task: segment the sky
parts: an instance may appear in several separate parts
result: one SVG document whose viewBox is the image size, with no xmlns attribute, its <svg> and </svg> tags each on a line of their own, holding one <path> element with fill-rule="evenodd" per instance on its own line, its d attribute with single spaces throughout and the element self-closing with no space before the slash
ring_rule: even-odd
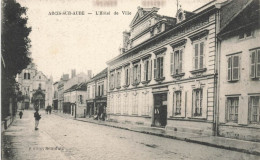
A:
<svg viewBox="0 0 260 160">
<path fill-rule="evenodd" d="M 81 72 L 87 73 L 87 70 L 92 70 L 92 74 L 96 74 L 107 67 L 107 61 L 119 55 L 119 49 L 122 44 L 122 32 L 126 30 L 129 31 L 129 26 L 137 11 L 138 6 L 145 8 L 157 7 L 160 8 L 158 14 L 175 17 L 177 9 L 177 0 L 17 0 L 22 6 L 27 7 L 28 27 L 33 27 L 29 37 L 31 40 L 31 46 L 30 50 L 33 61 L 37 66 L 39 71 L 41 71 L 48 76 L 53 76 L 54 81 L 58 81 L 63 74 L 71 74 L 71 69 L 76 69 L 77 74 Z M 212 0 L 179 0 L 182 9 L 189 11 L 192 11 L 207 3 Z M 67 12 L 84 11 L 85 15 L 51 15 L 52 12 L 59 12 L 63 13 L 65 10 Z M 96 15 L 96 11 L 110 11 L 110 15 Z M 128 11 L 132 13 L 129 15 L 123 15 L 121 11 Z M 161 3 L 146 3 L 144 2 L 159 2 Z M 105 5 L 106 2 L 111 2 L 110 5 Z M 120 15 L 114 15 L 115 10 Z M 98 2 L 104 2 L 102 4 Z"/>
</svg>

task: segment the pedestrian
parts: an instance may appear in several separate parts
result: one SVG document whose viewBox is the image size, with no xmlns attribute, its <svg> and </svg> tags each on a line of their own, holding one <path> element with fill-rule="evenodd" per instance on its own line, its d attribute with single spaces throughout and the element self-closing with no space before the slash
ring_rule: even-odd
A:
<svg viewBox="0 0 260 160">
<path fill-rule="evenodd" d="M 46 113 L 47 115 L 48 113 L 48 107 L 45 109 Z"/>
<path fill-rule="evenodd" d="M 34 112 L 35 122 L 35 130 L 38 130 L 39 120 L 41 119 L 41 115 L 38 113 L 38 109 L 37 108 L 35 114 Z"/>
<path fill-rule="evenodd" d="M 19 113 L 20 119 L 22 119 L 23 113 L 21 110 Z"/>
<path fill-rule="evenodd" d="M 52 108 L 53 107 L 49 106 L 49 112 L 51 115 Z"/>
</svg>

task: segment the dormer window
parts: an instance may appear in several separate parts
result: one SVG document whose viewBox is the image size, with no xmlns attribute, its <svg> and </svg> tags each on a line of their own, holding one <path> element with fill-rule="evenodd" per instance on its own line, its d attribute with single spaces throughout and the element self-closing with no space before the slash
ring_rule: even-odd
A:
<svg viewBox="0 0 260 160">
<path fill-rule="evenodd" d="M 179 21 L 182 21 L 183 19 L 183 13 L 181 11 L 178 16 Z"/>
</svg>

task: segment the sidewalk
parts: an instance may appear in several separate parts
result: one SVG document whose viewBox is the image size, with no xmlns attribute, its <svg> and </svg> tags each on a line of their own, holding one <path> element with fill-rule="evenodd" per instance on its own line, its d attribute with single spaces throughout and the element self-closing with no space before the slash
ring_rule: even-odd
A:
<svg viewBox="0 0 260 160">
<path fill-rule="evenodd" d="M 10 127 L 2 133 L 2 140 L 1 147 L 2 151 L 1 158 L 5 160 L 18 160 L 22 159 L 33 160 L 39 160 L 43 159 L 54 160 L 60 159 L 64 160 L 69 159 L 74 159 L 69 157 L 64 154 L 64 147 L 54 141 L 45 131 L 41 129 L 42 125 L 40 122 L 40 129 L 36 131 L 34 128 L 34 122 L 33 111 L 25 110 L 22 119 L 19 119 L 17 115 L 16 119 Z"/>
<path fill-rule="evenodd" d="M 119 123 L 104 121 L 93 120 L 92 118 L 78 118 L 74 120 L 88 122 L 111 127 L 123 129 L 136 132 L 142 133 L 159 136 L 174 139 L 180 140 L 188 142 L 196 143 L 209 146 L 225 149 L 241 152 L 257 155 L 260 155 L 260 143 L 233 139 L 221 137 L 211 136 L 203 136 L 195 134 L 193 134 L 185 132 L 180 132 L 169 130 L 167 130 L 163 128 L 149 127 L 138 125 L 127 124 Z M 74 119 L 72 116 L 65 114 L 60 113 L 56 114 L 65 118 L 69 118 Z"/>
</svg>

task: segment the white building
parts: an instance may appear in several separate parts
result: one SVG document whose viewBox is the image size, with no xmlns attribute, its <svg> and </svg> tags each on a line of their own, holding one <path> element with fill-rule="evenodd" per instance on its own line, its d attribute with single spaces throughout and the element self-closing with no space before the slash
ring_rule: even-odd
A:
<svg viewBox="0 0 260 160">
<path fill-rule="evenodd" d="M 52 84 L 53 82 L 52 77 L 48 78 L 40 71 L 38 71 L 36 65 L 32 63 L 18 75 L 18 82 L 20 86 L 20 89 L 24 97 L 24 100 L 22 104 L 22 108 L 28 109 L 29 108 L 33 108 L 37 106 L 40 108 L 44 108 L 52 104 L 53 92 L 53 88 Z"/>
<path fill-rule="evenodd" d="M 259 1 L 256 0 L 252 1 L 246 0 L 236 1 L 236 4 L 231 3 L 227 5 L 222 12 L 222 16 L 226 16 L 227 12 L 235 15 L 231 21 L 223 22 L 221 24 L 221 31 L 219 35 L 221 50 L 220 48 L 219 83 L 219 134 L 226 137 L 248 140 L 260 141 L 260 100 L 260 27 L 259 23 L 260 17 L 260 12 Z M 235 10 L 239 10 L 239 14 L 235 14 Z M 238 5 L 238 3 L 243 4 L 245 5 Z"/>
</svg>

